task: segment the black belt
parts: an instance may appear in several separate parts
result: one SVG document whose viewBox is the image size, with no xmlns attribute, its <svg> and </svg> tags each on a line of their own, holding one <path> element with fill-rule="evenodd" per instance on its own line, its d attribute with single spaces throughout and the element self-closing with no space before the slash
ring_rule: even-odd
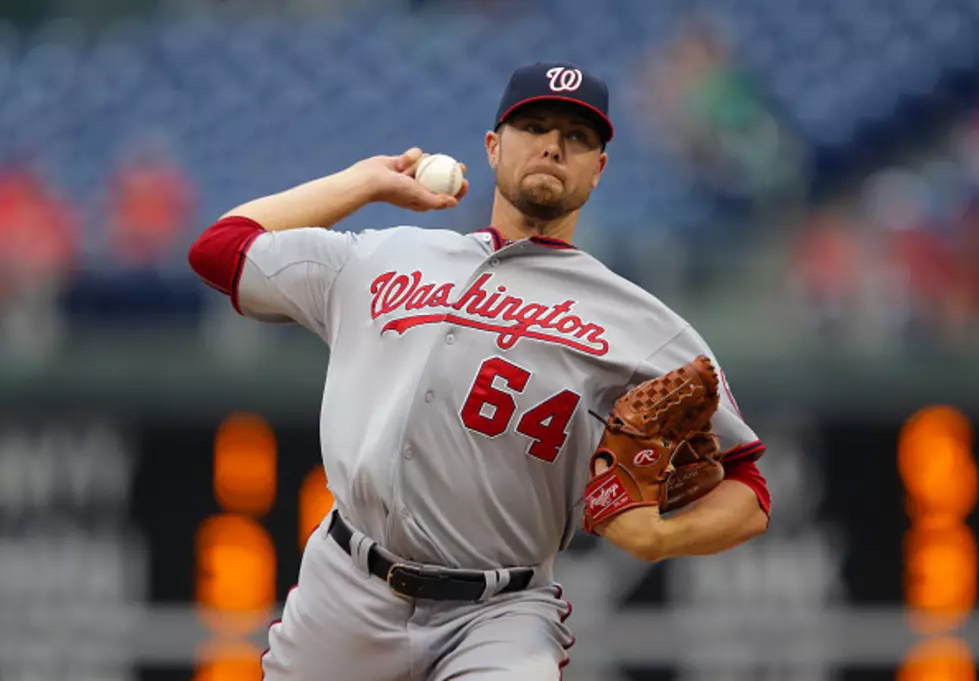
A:
<svg viewBox="0 0 979 681">
<path fill-rule="evenodd" d="M 407 598 L 453 601 L 480 601 L 486 589 L 487 583 L 484 571 L 453 569 L 400 561 L 383 555 L 379 546 L 373 545 L 367 555 L 368 568 L 371 574 L 385 581 L 396 594 Z M 346 553 L 351 554 L 352 530 L 335 511 L 330 523 L 329 534 Z M 525 589 L 529 584 L 534 572 L 533 568 L 508 568 L 499 572 L 509 574 L 509 582 L 498 593 L 516 592 Z"/>
</svg>

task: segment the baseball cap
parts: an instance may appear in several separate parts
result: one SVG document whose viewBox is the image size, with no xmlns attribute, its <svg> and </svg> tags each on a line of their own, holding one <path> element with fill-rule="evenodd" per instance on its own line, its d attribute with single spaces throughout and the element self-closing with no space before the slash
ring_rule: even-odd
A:
<svg viewBox="0 0 979 681">
<path fill-rule="evenodd" d="M 584 108 L 595 123 L 603 142 L 607 142 L 613 138 L 614 128 L 608 116 L 608 88 L 605 82 L 596 76 L 585 71 L 574 64 L 566 62 L 539 62 L 518 68 L 512 75 L 501 100 L 496 117 L 496 127 L 505 122 L 519 107 L 533 102 L 549 100 L 569 102 Z"/>
</svg>

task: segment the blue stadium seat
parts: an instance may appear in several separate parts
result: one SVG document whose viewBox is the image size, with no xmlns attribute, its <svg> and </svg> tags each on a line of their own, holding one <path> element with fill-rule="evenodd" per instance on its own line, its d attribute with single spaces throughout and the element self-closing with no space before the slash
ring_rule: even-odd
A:
<svg viewBox="0 0 979 681">
<path fill-rule="evenodd" d="M 612 87 L 612 108 L 623 143 L 613 142 L 609 177 L 596 197 L 609 224 L 630 225 L 651 214 L 698 216 L 703 204 L 675 160 L 628 141 L 638 120 L 629 96 L 638 60 L 671 39 L 690 9 L 685 1 L 622 0 L 614 4 L 567 0 L 556 14 L 542 7 L 504 22 L 456 13 L 350 10 L 295 22 L 270 16 L 235 21 L 220 13 L 203 13 L 168 24 L 119 23 L 86 47 L 72 23 L 53 24 L 28 40 L 8 24 L 0 23 L 0 127 L 0 154 L 13 150 L 12 138 L 35 147 L 79 203 L 93 204 L 91 193 L 111 164 L 113 152 L 141 129 L 159 129 L 176 141 L 177 151 L 200 186 L 207 210 L 218 210 L 256 193 L 281 189 L 287 183 L 334 170 L 371 153 L 396 152 L 413 143 L 466 157 L 474 184 L 491 187 L 492 176 L 483 159 L 482 134 L 491 125 L 500 92 L 511 70 L 525 61 L 554 58 L 578 60 L 607 77 Z M 971 0 L 896 0 L 888 5 L 836 0 L 816 4 L 803 0 L 707 0 L 700 5 L 726 29 L 739 64 L 749 71 L 815 147 L 844 148 L 864 125 L 891 121 L 905 102 L 929 96 L 945 73 L 974 71 L 979 63 L 979 4 Z M 398 210 L 377 209 L 369 219 L 398 219 Z M 637 194 L 628 178 L 640 178 L 650 191 Z"/>
</svg>

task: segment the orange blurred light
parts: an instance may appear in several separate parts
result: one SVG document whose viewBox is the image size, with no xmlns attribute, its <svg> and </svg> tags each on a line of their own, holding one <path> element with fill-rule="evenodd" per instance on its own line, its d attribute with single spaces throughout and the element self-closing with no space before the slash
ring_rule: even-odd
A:
<svg viewBox="0 0 979 681">
<path fill-rule="evenodd" d="M 908 494 L 906 508 L 913 525 L 905 536 L 904 548 L 906 601 L 911 610 L 913 626 L 921 632 L 932 633 L 947 631 L 961 624 L 975 606 L 977 594 L 977 545 L 975 536 L 963 521 L 976 506 L 979 474 L 972 454 L 973 432 L 970 424 L 962 413 L 949 406 L 923 408 L 912 416 L 901 431 L 898 455 L 899 472 Z"/>
<path fill-rule="evenodd" d="M 250 414 L 233 414 L 222 423 L 217 432 L 214 449 L 214 494 L 223 511 L 261 516 L 270 510 L 276 497 L 276 464 L 277 452 L 275 436 L 270 426 L 263 418 Z"/>
<path fill-rule="evenodd" d="M 936 434 L 925 438 L 919 438 L 906 457 L 907 464 L 903 473 L 904 484 L 913 501 L 911 508 L 915 515 L 935 514 L 952 516 L 958 519 L 966 517 L 977 504 L 977 475 L 975 462 L 970 451 L 965 444 L 944 434 Z"/>
<path fill-rule="evenodd" d="M 192 681 L 259 681 L 263 678 L 261 664 L 261 651 L 256 647 L 243 642 L 233 642 L 209 646 L 201 657 L 206 658 L 198 665 Z"/>
<path fill-rule="evenodd" d="M 936 638 L 923 641 L 913 648 L 898 671 L 897 681 L 976 681 L 975 663 L 972 652 L 962 640 L 951 638 Z"/>
<path fill-rule="evenodd" d="M 977 552 L 976 539 L 966 526 L 960 525 L 942 528 L 914 527 L 907 533 L 905 540 L 905 591 L 908 605 L 920 612 L 952 619 L 944 621 L 946 626 L 956 624 L 969 615 L 976 601 L 977 589 Z"/>
<path fill-rule="evenodd" d="M 309 538 L 332 508 L 335 500 L 333 494 L 327 487 L 328 481 L 322 466 L 317 466 L 308 473 L 301 486 L 299 502 L 299 534 L 300 550 L 304 549 Z"/>
<path fill-rule="evenodd" d="M 959 519 L 966 517 L 976 505 L 979 492 L 979 476 L 972 452 L 973 432 L 970 423 L 962 413 L 950 407 L 941 406 L 922 409 L 912 416 L 901 431 L 898 456 L 899 471 L 903 482 L 912 499 L 908 506 L 909 512 L 916 516 L 929 515 L 952 515 Z"/>
<path fill-rule="evenodd" d="M 233 612 L 251 612 L 267 610 L 275 603 L 276 554 L 269 534 L 262 526 L 250 518 L 232 515 L 221 515 L 209 518 L 200 527 L 196 535 L 197 571 L 196 594 L 197 602 L 204 607 Z"/>
</svg>

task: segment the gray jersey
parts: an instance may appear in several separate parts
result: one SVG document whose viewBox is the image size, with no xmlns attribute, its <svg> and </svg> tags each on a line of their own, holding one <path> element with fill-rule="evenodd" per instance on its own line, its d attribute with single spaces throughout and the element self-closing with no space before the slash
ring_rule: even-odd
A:
<svg viewBox="0 0 979 681">
<path fill-rule="evenodd" d="M 492 228 L 464 236 L 452 231 L 399 227 L 353 233 L 313 228 L 261 234 L 247 251 L 238 286 L 238 303 L 244 314 L 267 321 L 296 321 L 319 335 L 331 349 L 322 406 L 321 435 L 324 466 L 339 509 L 356 527 L 392 551 L 412 560 L 475 569 L 547 564 L 569 542 L 579 524 L 590 459 L 604 427 L 589 411 L 604 415 L 627 388 L 679 366 L 710 349 L 693 328 L 654 296 L 615 274 L 591 256 L 561 242 L 536 237 L 506 244 Z M 756 436 L 741 418 L 725 383 L 720 409 L 712 423 L 725 448 L 756 443 Z"/>
</svg>

